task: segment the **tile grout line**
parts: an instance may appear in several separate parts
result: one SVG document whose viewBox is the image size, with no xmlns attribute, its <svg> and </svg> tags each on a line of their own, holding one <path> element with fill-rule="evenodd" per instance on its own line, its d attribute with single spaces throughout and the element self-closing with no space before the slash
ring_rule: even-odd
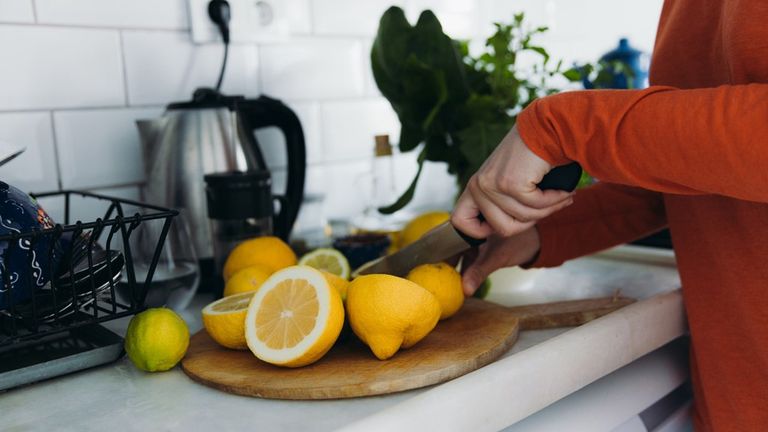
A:
<svg viewBox="0 0 768 432">
<path fill-rule="evenodd" d="M 315 36 L 315 9 L 316 5 L 314 0 L 308 0 L 307 3 L 308 5 L 309 23 L 308 35 Z"/>
<path fill-rule="evenodd" d="M 123 105 L 95 106 L 87 106 L 87 105 L 75 107 L 41 107 L 33 108 L 11 109 L 0 109 L 0 114 L 29 113 L 52 111 L 70 112 L 85 111 L 93 111 L 97 110 L 102 111 L 134 109 L 161 108 L 165 106 L 160 103 L 149 103 L 147 104 Z"/>
<path fill-rule="evenodd" d="M 122 26 L 118 25 L 114 26 L 79 24 L 65 24 L 45 22 L 41 22 L 37 21 L 37 14 L 36 9 L 33 5 L 33 12 L 36 21 L 34 23 L 24 22 L 0 22 L 0 25 L 9 26 L 40 27 L 91 30 L 124 30 L 135 31 L 164 32 L 189 33 L 192 28 L 168 28 L 162 27 L 158 28 L 146 27 Z"/>
<path fill-rule="evenodd" d="M 6 109 L 0 108 L 0 114 L 22 113 L 26 113 L 48 111 L 62 111 L 66 112 L 71 111 L 102 110 L 136 109 L 147 108 L 155 108 L 165 106 L 161 101 L 156 103 L 146 103 L 118 105 L 87 105 L 71 107 L 59 107 L 53 106 L 29 108 L 10 108 Z M 278 98 L 287 104 L 297 103 L 304 104 L 317 104 L 320 110 L 323 104 L 341 102 L 371 102 L 383 100 L 383 96 L 377 95 L 362 95 L 327 98 L 282 98 L 272 95 L 272 97 Z M 259 74 L 259 92 L 264 93 L 261 78 L 261 74 Z"/>
<path fill-rule="evenodd" d="M 38 18 L 36 2 L 38 0 L 31 0 L 31 5 L 33 14 L 33 18 L 35 25 L 38 21 Z"/>
<path fill-rule="evenodd" d="M 58 147 L 58 141 L 56 133 L 54 112 L 49 110 L 48 114 L 50 119 L 51 129 L 55 163 L 57 173 L 57 182 L 58 190 L 63 190 L 62 171 L 61 167 L 60 154 Z"/>
<path fill-rule="evenodd" d="M 24 22 L 0 22 L 0 25 L 5 26 L 44 27 L 70 29 L 95 30 L 163 32 L 168 33 L 183 33 L 187 34 L 191 32 L 191 28 L 146 27 L 130 26 L 122 26 L 118 25 L 114 26 L 79 24 L 66 24 L 42 22 L 37 21 L 36 9 L 33 6 L 33 14 L 36 20 L 34 23 Z M 316 33 L 313 28 L 307 33 L 302 32 L 290 33 L 287 40 L 236 43 L 236 45 L 280 45 L 293 42 L 300 42 L 313 39 L 330 40 L 359 41 L 369 41 L 375 38 L 375 34 L 347 33 Z M 213 41 L 207 41 L 198 45 L 203 45 L 214 43 Z M 314 27 L 311 21 L 309 26 Z"/>
<path fill-rule="evenodd" d="M 258 88 L 257 91 L 259 96 L 265 94 L 264 82 L 263 63 L 263 55 L 261 47 L 257 46 L 254 48 L 256 51 L 256 58 L 257 66 L 256 64 L 257 74 L 257 84 Z"/>
<path fill-rule="evenodd" d="M 128 85 L 127 69 L 126 54 L 124 43 L 123 31 L 118 29 L 119 43 L 120 48 L 121 70 L 122 74 L 124 97 L 124 106 L 130 106 L 130 95 Z"/>
</svg>

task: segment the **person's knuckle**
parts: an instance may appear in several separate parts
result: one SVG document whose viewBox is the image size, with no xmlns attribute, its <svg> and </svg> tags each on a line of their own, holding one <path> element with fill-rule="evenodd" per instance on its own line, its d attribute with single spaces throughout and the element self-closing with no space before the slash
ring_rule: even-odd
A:
<svg viewBox="0 0 768 432">
<path fill-rule="evenodd" d="M 476 182 L 479 189 L 485 192 L 491 191 L 496 188 L 496 180 L 491 175 L 487 174 L 481 174 L 477 176 Z"/>
<path fill-rule="evenodd" d="M 476 174 L 471 177 L 467 184 L 467 188 L 472 196 L 474 196 L 480 191 L 479 176 Z"/>
<path fill-rule="evenodd" d="M 496 230 L 500 235 L 504 237 L 508 237 L 514 234 L 515 232 L 514 222 L 510 223 L 507 223 L 499 225 Z"/>
<path fill-rule="evenodd" d="M 522 223 L 526 223 L 537 219 L 533 214 L 523 211 L 515 215 L 515 220 L 518 222 Z"/>
<path fill-rule="evenodd" d="M 512 193 L 519 189 L 518 184 L 519 180 L 511 173 L 506 173 L 501 175 L 497 177 L 496 187 L 501 191 L 507 193 Z"/>
</svg>

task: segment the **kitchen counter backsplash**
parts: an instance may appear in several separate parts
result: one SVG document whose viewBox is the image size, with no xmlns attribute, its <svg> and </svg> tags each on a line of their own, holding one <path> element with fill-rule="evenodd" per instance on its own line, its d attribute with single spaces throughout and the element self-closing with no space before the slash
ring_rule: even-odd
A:
<svg viewBox="0 0 768 432">
<path fill-rule="evenodd" d="M 188 0 L 68 0 L 0 0 L 0 141 L 27 147 L 26 153 L 0 169 L 0 178 L 25 190 L 86 189 L 136 199 L 143 177 L 141 150 L 134 120 L 158 116 L 169 102 L 189 99 L 196 86 L 213 86 L 220 67 L 223 46 L 215 43 L 196 45 L 190 39 Z M 284 100 L 298 114 L 305 132 L 308 158 L 307 193 L 324 193 L 327 217 L 346 218 L 363 210 L 366 193 L 359 180 L 369 172 L 375 134 L 389 134 L 396 143 L 400 126 L 388 102 L 379 94 L 370 71 L 369 50 L 382 12 L 393 3 L 404 7 L 413 21 L 422 9 L 434 9 L 450 35 L 479 42 L 490 32 L 490 22 L 510 20 L 513 12 L 525 11 L 533 24 L 552 27 L 543 43 L 554 57 L 572 60 L 592 60 L 615 44 L 620 36 L 629 36 L 636 46 L 650 52 L 662 0 L 653 0 L 642 5 L 625 0 L 610 3 L 609 11 L 601 0 L 589 0 L 575 4 L 567 0 L 417 0 L 395 1 L 369 0 L 281 0 L 289 2 L 291 35 L 282 42 L 232 45 L 222 91 L 249 96 L 265 94 Z M 441 164 L 428 165 L 412 207 L 449 208 L 456 193 L 454 183 Z M 282 190 L 285 180 L 285 161 L 278 133 L 266 129 L 258 135 L 274 176 L 275 190 Z M 405 189 L 416 171 L 415 153 L 396 156 L 398 187 Z M 84 218 L 99 209 L 77 208 Z M 48 210 L 56 220 L 62 209 L 53 208 Z"/>
</svg>

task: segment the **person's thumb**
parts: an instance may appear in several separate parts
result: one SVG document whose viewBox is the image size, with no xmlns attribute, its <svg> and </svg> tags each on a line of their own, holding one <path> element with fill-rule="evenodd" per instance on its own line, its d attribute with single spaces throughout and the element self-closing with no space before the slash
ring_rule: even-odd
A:
<svg viewBox="0 0 768 432">
<path fill-rule="evenodd" d="M 465 269 L 462 276 L 462 283 L 464 294 L 467 296 L 471 296 L 480 286 L 491 272 L 491 271 L 485 264 L 481 256 Z"/>
</svg>

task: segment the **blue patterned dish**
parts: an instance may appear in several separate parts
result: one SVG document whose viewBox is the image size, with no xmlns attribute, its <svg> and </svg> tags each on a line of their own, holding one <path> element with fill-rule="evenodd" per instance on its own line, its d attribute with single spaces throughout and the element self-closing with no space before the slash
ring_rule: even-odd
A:
<svg viewBox="0 0 768 432">
<path fill-rule="evenodd" d="M 33 238 L 27 237 L 14 240 L 0 240 L 0 309 L 9 308 L 12 304 L 17 305 L 31 298 L 33 292 L 42 287 L 49 281 L 62 254 L 59 247 L 51 249 L 51 235 L 40 235 Z M 0 236 L 27 233 L 51 228 L 55 225 L 48 215 L 32 197 L 17 188 L 0 181 Z"/>
</svg>

